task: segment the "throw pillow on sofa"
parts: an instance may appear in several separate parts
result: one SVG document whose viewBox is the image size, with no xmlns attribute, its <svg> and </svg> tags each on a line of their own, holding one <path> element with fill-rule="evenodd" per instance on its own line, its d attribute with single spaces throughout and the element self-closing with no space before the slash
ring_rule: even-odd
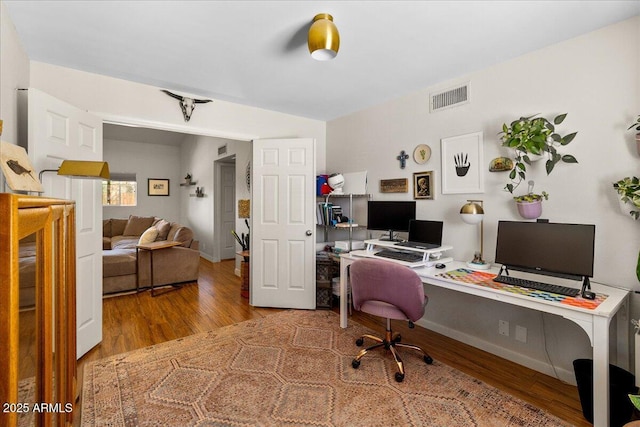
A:
<svg viewBox="0 0 640 427">
<path fill-rule="evenodd" d="M 158 235 L 158 231 L 156 227 L 151 227 L 144 231 L 141 236 L 139 240 L 138 245 L 145 245 L 151 243 L 155 241 Z"/>
<path fill-rule="evenodd" d="M 167 237 L 171 227 L 171 223 L 163 219 L 161 219 L 152 227 L 154 227 L 158 230 L 158 234 L 156 238 L 157 241 L 162 241 L 167 240 Z"/>
<path fill-rule="evenodd" d="M 126 226 L 124 230 L 123 235 L 128 236 L 141 236 L 144 231 L 151 227 L 155 219 L 154 217 L 141 217 L 130 215 Z"/>
<path fill-rule="evenodd" d="M 128 222 L 128 219 L 119 219 L 113 218 L 110 220 L 111 224 L 111 233 L 109 237 L 124 235 L 124 230 Z"/>
<path fill-rule="evenodd" d="M 181 226 L 174 223 L 168 235 L 167 240 L 180 242 L 182 247 L 190 247 L 193 240 L 194 235 L 192 230 L 187 227 Z"/>
</svg>

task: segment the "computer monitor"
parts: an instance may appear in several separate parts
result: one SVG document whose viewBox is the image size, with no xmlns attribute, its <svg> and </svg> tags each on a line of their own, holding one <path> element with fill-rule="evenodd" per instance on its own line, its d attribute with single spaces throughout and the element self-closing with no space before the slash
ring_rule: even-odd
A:
<svg viewBox="0 0 640 427">
<path fill-rule="evenodd" d="M 385 231 L 389 231 L 389 238 L 384 238 L 380 240 L 385 240 L 398 241 L 394 234 L 395 232 L 407 232 L 409 228 L 409 221 L 416 218 L 416 201 L 368 201 L 367 222 L 367 228 L 370 230 Z"/>
<path fill-rule="evenodd" d="M 525 222 L 499 221 L 498 226 L 495 262 L 502 264 L 511 269 L 577 280 L 593 277 L 594 255 L 595 225 L 573 224 L 538 222 Z"/>
</svg>

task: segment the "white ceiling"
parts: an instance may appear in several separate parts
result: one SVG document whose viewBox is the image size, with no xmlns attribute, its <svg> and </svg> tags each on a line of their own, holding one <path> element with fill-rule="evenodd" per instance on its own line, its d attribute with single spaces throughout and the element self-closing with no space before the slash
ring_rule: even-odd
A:
<svg viewBox="0 0 640 427">
<path fill-rule="evenodd" d="M 30 59 L 152 85 L 199 98 L 213 98 L 321 120 L 330 120 L 397 97 L 640 14 L 640 1 L 308 1 L 25 1 L 3 0 Z M 342 37 L 339 55 L 333 61 L 319 62 L 311 59 L 306 46 L 306 34 L 314 14 L 331 13 Z"/>
</svg>

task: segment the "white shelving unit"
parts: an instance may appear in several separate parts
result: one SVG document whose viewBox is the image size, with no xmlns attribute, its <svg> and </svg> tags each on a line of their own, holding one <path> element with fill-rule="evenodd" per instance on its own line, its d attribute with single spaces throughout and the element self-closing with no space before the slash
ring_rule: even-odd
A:
<svg viewBox="0 0 640 427">
<path fill-rule="evenodd" d="M 318 224 L 318 226 L 323 228 L 325 242 L 329 241 L 330 233 L 334 232 L 334 233 L 346 230 L 348 231 L 348 238 L 349 246 L 348 250 L 352 251 L 353 233 L 354 229 L 366 229 L 365 221 L 366 223 L 366 218 L 361 218 L 362 222 L 354 218 L 354 198 L 356 201 L 361 200 L 364 202 L 370 200 L 370 194 L 331 194 L 323 196 L 318 196 L 318 199 L 325 203 L 330 203 L 331 199 L 348 200 L 348 214 L 344 213 L 349 219 L 348 224 L 356 224 L 354 225 L 347 225 L 337 226 L 330 224 Z M 344 206 L 340 205 L 344 212 Z M 366 206 L 364 211 L 366 212 Z"/>
</svg>

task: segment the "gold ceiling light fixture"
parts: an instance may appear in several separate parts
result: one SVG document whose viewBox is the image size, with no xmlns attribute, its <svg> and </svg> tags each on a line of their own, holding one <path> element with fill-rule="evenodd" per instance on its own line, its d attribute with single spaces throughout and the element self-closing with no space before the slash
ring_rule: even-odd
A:
<svg viewBox="0 0 640 427">
<path fill-rule="evenodd" d="M 340 43 L 340 38 L 338 30 L 333 21 L 333 17 L 327 13 L 322 13 L 315 16 L 309 30 L 308 37 L 308 47 L 312 58 L 321 61 L 329 60 L 335 58 L 338 52 Z"/>
</svg>

